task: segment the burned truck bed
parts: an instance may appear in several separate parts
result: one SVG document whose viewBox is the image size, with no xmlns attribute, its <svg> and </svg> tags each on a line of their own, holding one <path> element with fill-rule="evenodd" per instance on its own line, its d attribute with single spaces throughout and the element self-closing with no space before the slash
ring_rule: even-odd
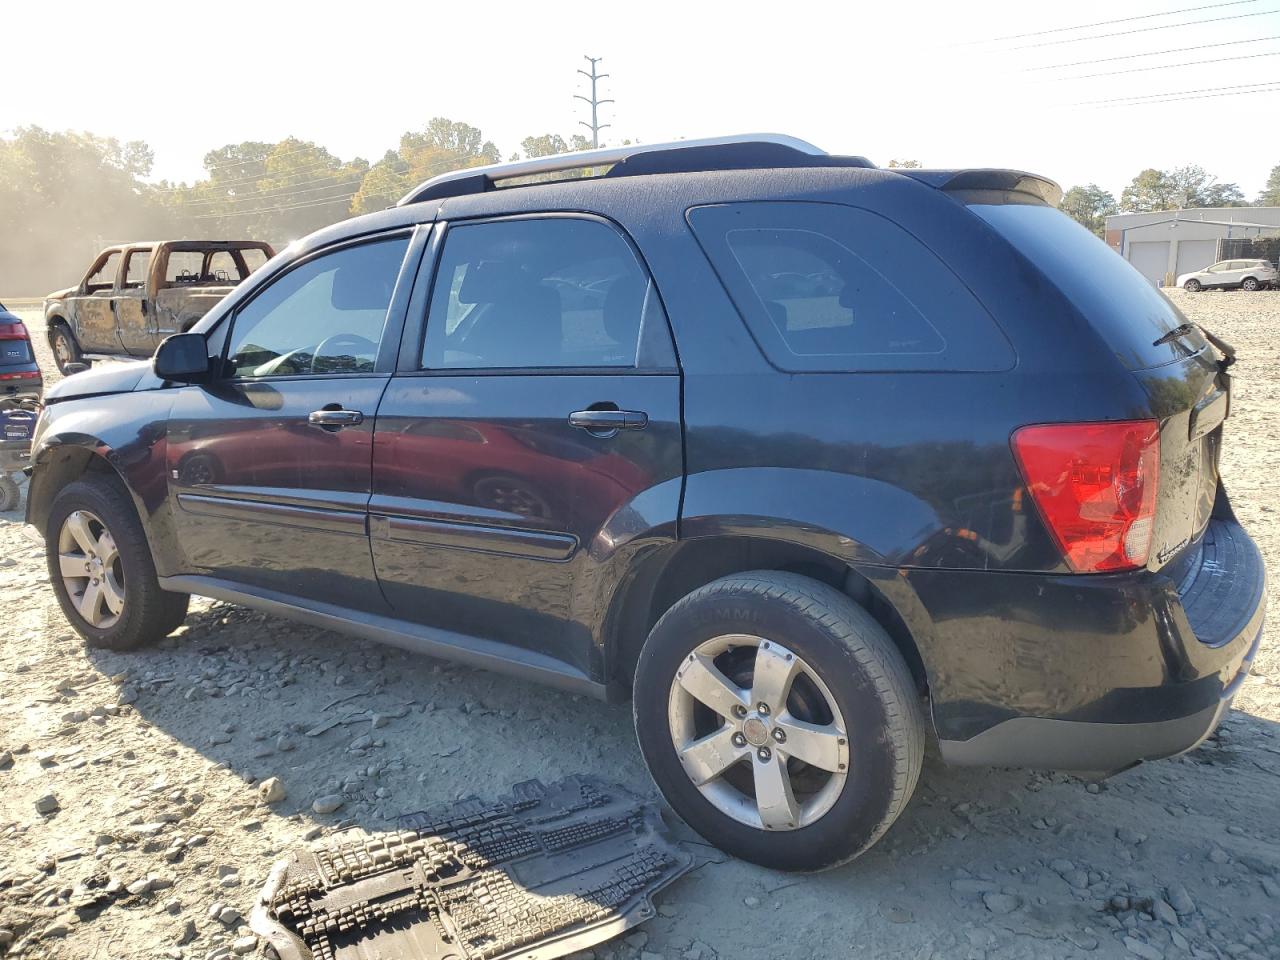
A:
<svg viewBox="0 0 1280 960">
<path fill-rule="evenodd" d="M 594 778 L 572 777 L 546 787 L 537 780 L 517 784 L 508 795 L 493 801 L 470 799 L 403 817 L 398 831 L 377 836 L 346 834 L 277 862 L 252 916 L 251 927 L 273 945 L 283 960 L 370 960 L 393 957 L 409 960 L 549 960 L 599 943 L 654 915 L 650 896 L 691 868 L 692 855 L 669 837 L 655 806 Z"/>
</svg>

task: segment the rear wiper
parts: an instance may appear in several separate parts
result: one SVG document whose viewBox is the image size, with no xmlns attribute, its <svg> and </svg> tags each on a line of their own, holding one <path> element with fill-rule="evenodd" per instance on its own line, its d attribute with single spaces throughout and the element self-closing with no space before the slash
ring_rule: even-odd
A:
<svg viewBox="0 0 1280 960">
<path fill-rule="evenodd" d="M 1154 341 L 1152 346 L 1159 346 L 1186 336 L 1194 331 L 1198 330 L 1210 344 L 1222 354 L 1223 358 L 1219 363 L 1219 367 L 1224 371 L 1236 361 L 1236 350 L 1232 345 L 1218 337 L 1199 324 L 1191 322 L 1186 322 L 1172 329 Z"/>
</svg>

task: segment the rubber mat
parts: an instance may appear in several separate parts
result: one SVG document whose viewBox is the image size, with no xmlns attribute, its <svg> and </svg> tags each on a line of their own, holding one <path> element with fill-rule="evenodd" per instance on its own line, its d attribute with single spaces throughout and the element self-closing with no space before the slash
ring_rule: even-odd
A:
<svg viewBox="0 0 1280 960">
<path fill-rule="evenodd" d="M 650 896 L 692 867 L 692 856 L 667 833 L 656 807 L 594 777 L 571 777 L 547 786 L 536 780 L 516 784 L 510 794 L 491 801 L 472 798 L 401 817 L 398 831 L 374 836 L 347 832 L 275 863 L 251 919 L 251 928 L 274 947 L 283 960 L 550 960 L 607 940 L 655 914 Z"/>
</svg>

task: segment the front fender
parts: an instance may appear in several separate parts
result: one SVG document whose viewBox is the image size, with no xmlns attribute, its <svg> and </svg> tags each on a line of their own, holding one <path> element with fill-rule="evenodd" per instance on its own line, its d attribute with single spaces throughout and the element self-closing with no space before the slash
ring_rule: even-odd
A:
<svg viewBox="0 0 1280 960">
<path fill-rule="evenodd" d="M 168 416 L 176 393 L 167 389 L 96 397 L 83 401 L 69 401 L 48 405 L 43 412 L 32 444 L 32 472 L 27 519 L 42 531 L 52 501 L 65 486 L 91 471 L 109 469 L 127 488 L 142 521 L 159 575 L 177 574 L 180 560 L 166 544 L 175 544 L 169 505 L 165 457 Z"/>
</svg>

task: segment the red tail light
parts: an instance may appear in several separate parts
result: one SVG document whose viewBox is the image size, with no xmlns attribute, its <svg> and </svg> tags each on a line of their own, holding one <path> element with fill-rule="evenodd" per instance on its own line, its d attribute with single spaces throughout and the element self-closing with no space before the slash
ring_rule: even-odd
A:
<svg viewBox="0 0 1280 960">
<path fill-rule="evenodd" d="M 1072 570 L 1082 573 L 1117 571 L 1145 566 L 1153 532 L 1159 473 L 1159 426 L 1155 420 L 1025 426 L 1013 433 L 1012 446 L 1028 489 Z"/>
<path fill-rule="evenodd" d="M 28 340 L 29 336 L 24 324 L 20 322 L 0 322 L 0 340 Z"/>
</svg>

